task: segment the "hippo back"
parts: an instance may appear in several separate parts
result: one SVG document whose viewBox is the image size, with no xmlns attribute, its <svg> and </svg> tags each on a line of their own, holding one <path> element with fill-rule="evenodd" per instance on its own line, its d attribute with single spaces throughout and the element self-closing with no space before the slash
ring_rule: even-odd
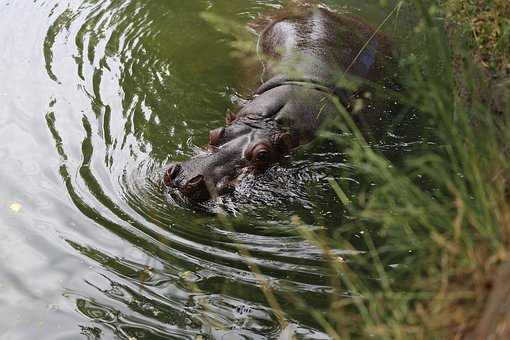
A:
<svg viewBox="0 0 510 340">
<path fill-rule="evenodd" d="M 313 8 L 299 14 L 287 14 L 273 19 L 270 24 L 262 30 L 259 40 L 259 47 L 267 62 L 264 80 L 282 74 L 294 77 L 300 77 L 316 79 L 328 84 L 336 84 L 346 74 L 377 82 L 387 78 L 392 72 L 393 54 L 391 44 L 383 34 L 375 32 L 372 27 L 358 18 L 337 14 L 321 8 Z"/>
</svg>

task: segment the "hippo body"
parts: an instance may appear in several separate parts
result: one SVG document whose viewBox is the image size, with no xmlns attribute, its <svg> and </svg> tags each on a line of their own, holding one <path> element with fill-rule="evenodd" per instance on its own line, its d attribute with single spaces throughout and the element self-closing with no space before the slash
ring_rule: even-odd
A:
<svg viewBox="0 0 510 340">
<path fill-rule="evenodd" d="M 234 181 L 241 173 L 251 171 L 258 172 L 263 171 L 299 146 L 310 142 L 325 119 L 339 113 L 331 98 L 335 98 L 349 111 L 353 101 L 358 95 L 357 91 L 348 90 L 340 85 L 349 79 L 365 80 L 372 83 L 382 83 L 391 77 L 392 50 L 385 37 L 377 33 L 368 25 L 356 18 L 337 14 L 322 8 L 306 9 L 297 13 L 280 14 L 271 18 L 260 31 L 257 45 L 262 61 L 261 85 L 254 92 L 251 99 L 244 104 L 238 112 L 227 117 L 227 126 L 212 130 L 209 137 L 208 153 L 191 159 L 180 164 L 171 164 L 165 173 L 164 182 L 166 186 L 193 202 L 205 201 L 223 194 L 232 189 Z"/>
</svg>

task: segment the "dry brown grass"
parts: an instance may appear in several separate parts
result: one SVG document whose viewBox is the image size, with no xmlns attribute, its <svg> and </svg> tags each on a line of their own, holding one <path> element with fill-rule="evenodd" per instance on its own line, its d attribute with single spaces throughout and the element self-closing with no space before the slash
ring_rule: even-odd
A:
<svg viewBox="0 0 510 340">
<path fill-rule="evenodd" d="M 491 70 L 494 76 L 506 76 L 510 75 L 510 2 L 506 0 L 494 0 L 490 1 L 480 0 L 446 0 L 445 7 L 450 21 L 460 26 L 460 29 L 471 35 L 474 43 L 474 51 L 478 59 L 479 64 L 485 68 Z"/>
</svg>

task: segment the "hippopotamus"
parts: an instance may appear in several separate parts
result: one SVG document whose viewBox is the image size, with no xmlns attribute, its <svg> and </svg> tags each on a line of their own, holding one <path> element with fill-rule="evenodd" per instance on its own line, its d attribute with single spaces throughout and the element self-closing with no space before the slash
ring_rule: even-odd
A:
<svg viewBox="0 0 510 340">
<path fill-rule="evenodd" d="M 359 84 L 383 83 L 392 71 L 393 49 L 388 39 L 359 18 L 339 14 L 324 8 L 307 8 L 299 12 L 280 13 L 266 20 L 258 32 L 257 50 L 261 58 L 262 67 L 259 76 L 260 84 L 238 111 L 227 116 L 226 125 L 210 131 L 207 152 L 180 163 L 171 163 L 166 170 L 163 180 L 166 186 L 192 202 L 202 202 L 229 192 L 235 187 L 235 181 L 241 174 L 249 172 L 260 173 L 277 163 L 295 149 L 313 140 L 324 121 L 338 114 L 338 103 L 349 112 L 353 111 L 353 102 L 362 96 L 359 88 L 353 89 L 343 85 L 354 80 Z M 369 110 L 365 120 L 378 121 L 376 110 Z"/>
</svg>

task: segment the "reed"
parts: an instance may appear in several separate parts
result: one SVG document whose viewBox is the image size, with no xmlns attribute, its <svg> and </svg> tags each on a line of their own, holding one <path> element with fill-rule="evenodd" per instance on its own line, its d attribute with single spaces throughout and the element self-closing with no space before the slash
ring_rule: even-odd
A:
<svg viewBox="0 0 510 340">
<path fill-rule="evenodd" d="M 494 293 L 495 272 L 509 259 L 510 221 L 509 191 L 510 171 L 509 153 L 510 133 L 507 127 L 510 117 L 509 102 L 491 96 L 510 98 L 508 83 L 501 83 L 498 93 L 491 93 L 495 83 L 507 76 L 509 23 L 507 2 L 494 1 L 487 5 L 478 2 L 450 0 L 442 2 L 415 1 L 411 5 L 420 13 L 416 29 L 426 32 L 429 48 L 416 57 L 404 59 L 408 70 L 403 95 L 424 118 L 428 133 L 419 152 L 393 162 L 359 138 L 360 132 L 344 109 L 339 106 L 341 121 L 337 126 L 355 137 L 346 141 L 330 134 L 348 154 L 359 175 L 377 185 L 355 192 L 335 181 L 331 183 L 343 205 L 355 217 L 348 228 L 363 230 L 365 256 L 353 258 L 349 264 L 331 260 L 327 250 L 338 246 L 353 248 L 346 239 L 326 237 L 303 232 L 303 236 L 323 248 L 333 274 L 343 279 L 339 289 L 353 292 L 357 298 L 332 299 L 328 318 L 342 338 L 370 337 L 391 339 L 462 338 L 476 331 L 490 295 Z M 480 15 L 498 20 L 480 20 Z M 434 72 L 433 67 L 441 67 L 441 74 Z M 493 34 L 494 25 L 498 25 L 497 35 Z M 451 21 L 463 15 L 463 20 Z"/>
<path fill-rule="evenodd" d="M 352 217 L 341 229 L 362 231 L 364 256 L 355 256 L 347 263 L 334 255 L 333 249 L 357 249 L 341 231 L 327 235 L 310 231 L 296 215 L 292 221 L 303 237 L 323 250 L 326 265 L 330 268 L 332 292 L 329 309 L 320 311 L 308 308 L 305 300 L 293 294 L 285 296 L 298 308 L 309 311 L 311 318 L 333 338 L 422 339 L 461 338 L 474 333 L 483 317 L 488 298 L 497 288 L 494 284 L 496 272 L 509 260 L 510 222 L 510 164 L 509 160 L 510 137 L 510 88 L 508 79 L 510 23 L 508 2 L 504 0 L 487 2 L 455 0 L 435 1 L 416 0 L 399 2 L 388 13 L 398 17 L 405 9 L 417 17 L 415 31 L 427 38 L 427 49 L 402 57 L 402 66 L 406 71 L 402 80 L 403 92 L 389 95 L 396 96 L 419 113 L 423 126 L 422 143 L 416 152 L 395 159 L 372 147 L 349 114 L 338 104 L 337 128 L 343 131 L 341 135 L 324 132 L 323 136 L 336 140 L 363 181 L 376 184 L 356 190 L 339 181 L 329 180 L 342 205 Z M 281 310 L 276 297 L 262 280 L 261 286 L 283 325 L 285 311 Z M 384 22 L 393 23 L 388 16 Z"/>
</svg>

